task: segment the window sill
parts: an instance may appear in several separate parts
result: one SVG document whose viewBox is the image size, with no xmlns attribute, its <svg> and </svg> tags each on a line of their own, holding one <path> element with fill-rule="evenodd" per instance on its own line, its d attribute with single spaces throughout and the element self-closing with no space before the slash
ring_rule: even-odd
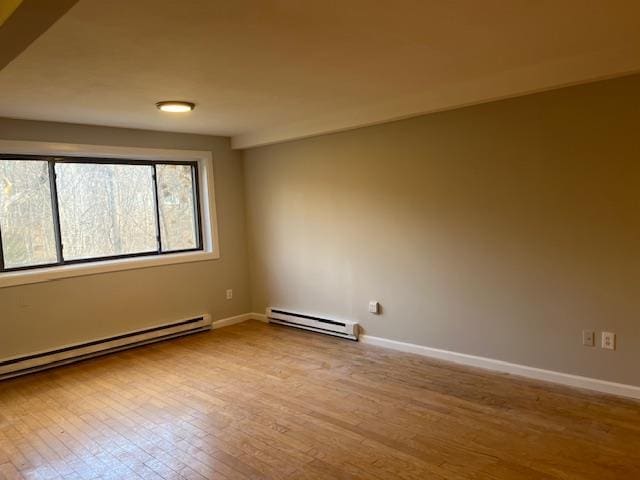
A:
<svg viewBox="0 0 640 480">
<path fill-rule="evenodd" d="M 0 288 L 52 281 L 66 278 L 146 268 L 177 264 L 214 260 L 219 258 L 219 254 L 215 252 L 199 252 L 192 252 L 171 254 L 159 256 L 131 258 L 80 264 L 58 266 L 39 269 L 0 273 Z"/>
</svg>

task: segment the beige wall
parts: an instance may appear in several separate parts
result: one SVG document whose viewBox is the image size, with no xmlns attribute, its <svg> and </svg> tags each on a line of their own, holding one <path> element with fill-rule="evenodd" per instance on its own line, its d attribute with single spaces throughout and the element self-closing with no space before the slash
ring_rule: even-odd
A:
<svg viewBox="0 0 640 480">
<path fill-rule="evenodd" d="M 230 150 L 228 139 L 224 138 L 135 130 L 0 119 L 0 139 L 47 141 L 159 148 L 209 150 L 213 155 L 221 256 L 218 260 L 87 276 L 16 287 L 0 288 L 0 358 L 111 335 L 209 311 L 215 320 L 250 311 L 250 302 L 245 233 L 243 167 L 238 152 Z M 225 300 L 225 288 L 234 288 L 234 299 Z"/>
<path fill-rule="evenodd" d="M 637 133 L 640 122 L 640 75 L 607 81 L 246 151 L 242 165 L 240 152 L 230 151 L 227 139 L 194 135 L 0 119 L 0 138 L 144 147 L 209 150 L 213 152 L 221 250 L 221 260 L 103 274 L 0 289 L 0 358 L 109 335 L 207 311 L 217 319 L 276 305 L 360 320 L 368 334 L 640 386 L 640 256 L 640 148 Z M 580 333 L 585 327 L 618 333 L 618 351 L 612 352 L 580 346 Z M 367 301 L 375 299 L 383 304 L 382 316 L 367 314 Z M 250 252 L 251 286 L 249 280 L 245 241 L 245 200 Z M 234 300 L 224 300 L 224 289 L 234 288 Z"/>
<path fill-rule="evenodd" d="M 358 320 L 371 335 L 640 386 L 640 142 L 640 76 L 632 76 L 345 132 L 245 151 L 248 236 L 254 312 L 274 305 Z M 581 347 L 581 329 L 610 330 L 618 334 L 618 351 Z M 383 304 L 383 315 L 367 314 L 367 302 L 376 299 Z"/>
</svg>

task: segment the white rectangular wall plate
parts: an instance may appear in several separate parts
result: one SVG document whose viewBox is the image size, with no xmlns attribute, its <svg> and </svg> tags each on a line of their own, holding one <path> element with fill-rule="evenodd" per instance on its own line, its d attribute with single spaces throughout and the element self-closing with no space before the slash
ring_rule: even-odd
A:
<svg viewBox="0 0 640 480">
<path fill-rule="evenodd" d="M 368 309 L 369 313 L 378 314 L 379 312 L 379 302 L 375 301 L 370 301 L 369 304 Z"/>
<path fill-rule="evenodd" d="M 602 340 L 601 347 L 604 349 L 615 350 L 616 346 L 616 337 L 615 333 L 609 332 L 602 332 Z"/>
<path fill-rule="evenodd" d="M 595 346 L 595 331 L 591 330 L 583 330 L 582 335 L 582 341 L 584 346 L 587 346 L 591 347 Z"/>
</svg>

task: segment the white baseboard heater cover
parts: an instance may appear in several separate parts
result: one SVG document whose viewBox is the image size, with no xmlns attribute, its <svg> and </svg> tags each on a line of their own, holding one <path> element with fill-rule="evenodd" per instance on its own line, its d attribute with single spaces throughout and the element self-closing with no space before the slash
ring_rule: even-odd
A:
<svg viewBox="0 0 640 480">
<path fill-rule="evenodd" d="M 142 345 L 178 337 L 211 329 L 212 321 L 210 314 L 205 314 L 201 316 L 139 330 L 133 331 L 110 337 L 77 344 L 69 345 L 52 350 L 4 359 L 0 359 L 0 380 L 50 368 Z"/>
<path fill-rule="evenodd" d="M 332 319 L 304 313 L 295 312 L 279 308 L 269 307 L 266 311 L 266 315 L 270 323 L 278 324 L 307 330 L 349 339 L 358 341 L 358 323 L 349 321 Z"/>
</svg>

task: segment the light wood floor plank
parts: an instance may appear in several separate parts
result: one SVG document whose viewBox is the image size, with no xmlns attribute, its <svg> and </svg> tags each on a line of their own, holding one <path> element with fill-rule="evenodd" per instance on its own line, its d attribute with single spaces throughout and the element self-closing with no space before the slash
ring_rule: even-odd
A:
<svg viewBox="0 0 640 480">
<path fill-rule="evenodd" d="M 587 480 L 640 479 L 640 403 L 484 371 L 315 334 L 248 321 L 232 327 L 152 345 L 0 383 L 0 479 L 231 479 L 380 479 L 526 480 L 557 479 Z"/>
</svg>

